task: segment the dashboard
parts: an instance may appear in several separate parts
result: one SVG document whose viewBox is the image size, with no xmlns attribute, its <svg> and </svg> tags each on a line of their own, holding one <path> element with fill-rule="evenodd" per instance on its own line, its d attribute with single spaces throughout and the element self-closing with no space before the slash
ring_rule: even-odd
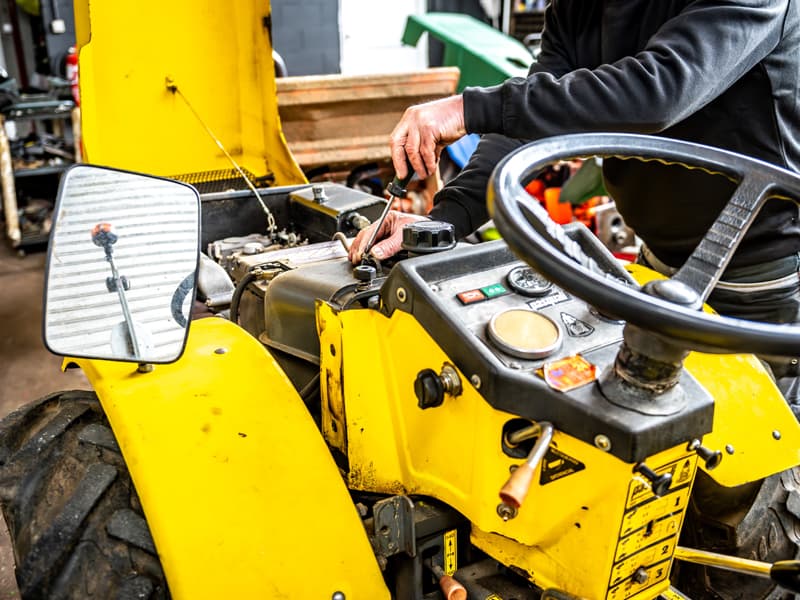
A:
<svg viewBox="0 0 800 600">
<path fill-rule="evenodd" d="M 389 314 L 398 309 L 412 314 L 478 391 L 493 407 L 531 420 L 550 421 L 557 428 L 592 445 L 599 435 L 611 441 L 609 452 L 628 462 L 638 462 L 653 454 L 710 432 L 714 405 L 708 393 L 684 370 L 680 383 L 687 392 L 688 405 L 672 415 L 648 415 L 616 405 L 603 395 L 596 380 L 613 367 L 626 323 L 599 312 L 588 303 L 559 288 L 514 255 L 502 240 L 498 240 L 404 260 L 394 266 L 381 290 L 383 310 Z M 568 226 L 567 232 L 601 267 L 607 276 L 636 285 L 622 265 L 583 226 Z"/>
</svg>

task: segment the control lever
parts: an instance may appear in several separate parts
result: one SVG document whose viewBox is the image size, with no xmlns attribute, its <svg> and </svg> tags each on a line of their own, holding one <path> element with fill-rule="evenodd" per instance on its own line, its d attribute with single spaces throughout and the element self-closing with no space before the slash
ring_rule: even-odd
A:
<svg viewBox="0 0 800 600">
<path fill-rule="evenodd" d="M 770 579 L 783 588 L 795 593 L 800 593 L 800 560 L 786 560 L 770 563 L 683 547 L 677 545 L 673 558 L 687 562 L 714 567 L 742 574 L 755 576 Z"/>
<path fill-rule="evenodd" d="M 649 483 L 652 491 L 655 496 L 662 497 L 668 492 L 672 482 L 672 473 L 665 473 L 660 475 L 643 463 L 638 463 L 634 469 L 634 472 L 641 474 Z"/>
<path fill-rule="evenodd" d="M 712 470 L 718 466 L 722 460 L 723 457 L 720 451 L 714 451 L 703 446 L 700 440 L 694 439 L 688 444 L 687 450 L 696 452 L 699 458 L 704 461 L 705 466 L 707 470 Z"/>
<path fill-rule="evenodd" d="M 442 594 L 445 600 L 467 600 L 467 592 L 464 586 L 453 577 L 446 574 L 440 566 L 429 560 L 424 563 L 432 572 L 436 578 L 442 591 Z"/>
<path fill-rule="evenodd" d="M 536 470 L 544 457 L 553 437 L 554 429 L 551 423 L 541 421 L 538 425 L 538 438 L 524 463 L 516 468 L 500 491 L 501 504 L 498 508 L 498 512 L 505 521 L 514 516 L 528 494 Z"/>
<path fill-rule="evenodd" d="M 386 188 L 386 191 L 389 197 L 387 203 L 376 224 L 364 248 L 362 262 L 368 262 L 370 251 L 376 240 L 377 234 L 387 217 L 395 198 L 405 198 L 407 195 L 407 186 L 414 175 L 414 170 L 406 155 L 407 175 L 401 179 L 396 175 Z"/>
</svg>

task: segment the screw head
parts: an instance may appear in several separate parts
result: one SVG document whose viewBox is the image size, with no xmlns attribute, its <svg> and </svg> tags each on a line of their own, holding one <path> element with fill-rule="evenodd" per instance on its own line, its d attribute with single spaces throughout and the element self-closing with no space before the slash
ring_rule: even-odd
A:
<svg viewBox="0 0 800 600">
<path fill-rule="evenodd" d="M 345 594 L 340 591 L 337 591 L 333 593 L 331 600 L 346 600 L 346 598 Z"/>
<path fill-rule="evenodd" d="M 611 443 L 610 439 L 606 436 L 602 434 L 597 434 L 594 439 L 594 443 L 596 447 L 606 452 L 610 451 L 611 447 Z"/>
<path fill-rule="evenodd" d="M 649 574 L 647 570 L 643 567 L 639 567 L 634 573 L 632 577 L 633 581 L 638 584 L 642 584 L 646 582 L 649 578 Z"/>
<path fill-rule="evenodd" d="M 226 354 L 228 352 L 227 348 L 221 347 L 214 350 L 214 352 L 215 354 L 220 355 Z"/>
<path fill-rule="evenodd" d="M 396 296 L 399 302 L 404 303 L 406 302 L 407 298 L 407 293 L 405 289 L 401 287 L 399 288 L 398 288 L 396 292 Z"/>
<path fill-rule="evenodd" d="M 725 446 L 725 450 L 729 455 L 733 455 L 735 451 L 734 447 L 730 444 L 728 444 Z"/>
<path fill-rule="evenodd" d="M 470 381 L 472 385 L 473 385 L 475 389 L 480 389 L 482 383 L 480 377 L 476 374 L 474 374 L 470 376 Z"/>
<path fill-rule="evenodd" d="M 776 440 L 780 440 L 781 438 L 781 432 L 778 430 L 774 430 L 772 433 L 772 437 Z"/>
</svg>

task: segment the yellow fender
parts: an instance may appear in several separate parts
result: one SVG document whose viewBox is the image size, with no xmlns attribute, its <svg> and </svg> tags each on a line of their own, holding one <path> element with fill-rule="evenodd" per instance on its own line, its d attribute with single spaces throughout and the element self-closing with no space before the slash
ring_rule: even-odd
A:
<svg viewBox="0 0 800 600">
<path fill-rule="evenodd" d="M 214 317 L 193 322 L 185 353 L 177 363 L 156 366 L 151 373 L 138 373 L 136 365 L 116 362 L 67 359 L 83 368 L 99 397 L 123 453 L 142 503 L 173 598 L 331 598 L 339 591 L 347 598 L 388 599 L 389 595 L 359 517 L 338 470 L 316 426 L 294 388 L 276 362 L 257 341 L 233 323 Z"/>
</svg>

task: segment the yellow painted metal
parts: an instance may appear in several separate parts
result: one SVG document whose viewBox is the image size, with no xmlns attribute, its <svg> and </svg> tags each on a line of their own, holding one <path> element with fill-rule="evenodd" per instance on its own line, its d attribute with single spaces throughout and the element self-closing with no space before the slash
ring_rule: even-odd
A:
<svg viewBox="0 0 800 600">
<path fill-rule="evenodd" d="M 183 100 L 165 87 L 169 77 L 240 166 L 257 176 L 274 175 L 276 185 L 302 183 L 306 180 L 287 148 L 280 125 L 270 40 L 266 24 L 270 16 L 269 0 L 190 0 L 172 1 L 142 0 L 134 2 L 75 0 L 76 32 L 79 56 L 84 161 L 164 176 L 232 169 L 231 165 Z"/>
<path fill-rule="evenodd" d="M 715 399 L 713 432 L 704 437 L 703 443 L 706 447 L 723 452 L 723 461 L 708 474 L 719 483 L 730 487 L 757 480 L 800 464 L 800 426 L 775 384 L 758 359 L 751 355 L 722 356 L 691 353 L 685 363 L 686 367 Z M 639 265 L 631 265 L 627 268 L 638 282 L 643 283 L 661 276 Z M 732 454 L 725 450 L 729 446 Z"/>
<path fill-rule="evenodd" d="M 185 354 L 177 363 L 156 366 L 152 373 L 138 373 L 134 364 L 78 360 L 98 394 L 125 457 L 151 529 L 173 598 L 330 598 L 339 590 L 348 598 L 389 598 L 364 529 L 334 462 L 303 402 L 273 359 L 257 341 L 228 321 L 210 318 L 193 322 Z"/>
<path fill-rule="evenodd" d="M 552 445 L 560 454 L 544 458 L 555 463 L 565 456 L 584 467 L 544 485 L 537 478 L 517 517 L 505 523 L 498 515 L 499 491 L 509 475 L 510 467 L 522 461 L 505 456 L 500 445 L 502 428 L 514 415 L 495 410 L 483 399 L 464 373 L 459 373 L 464 390 L 458 397 L 447 396 L 440 408 L 419 410 L 412 386 L 418 371 L 428 368 L 439 371 L 448 358 L 411 315 L 397 310 L 389 319 L 376 311 L 352 310 L 337 314 L 325 305 L 317 306 L 323 320 L 340 319 L 341 350 L 321 344 L 323 369 L 341 360 L 341 380 L 344 384 L 350 488 L 392 494 L 420 494 L 435 497 L 456 508 L 473 523 L 472 542 L 502 562 L 520 568 L 540 587 L 561 589 L 591 600 L 653 597 L 668 587 L 668 573 L 696 468 L 696 456 L 682 445 L 649 458 L 647 464 L 658 471 L 673 471 L 673 493 L 657 500 L 629 464 L 557 430 Z M 647 583 L 631 588 L 631 576 L 641 565 L 651 569 Z"/>
<path fill-rule="evenodd" d="M 346 455 L 347 449 L 347 435 L 341 370 L 342 356 L 341 348 L 342 340 L 340 320 L 335 316 L 330 306 L 318 299 L 316 314 L 316 325 L 321 347 L 325 347 L 328 359 L 322 367 L 320 374 L 320 387 L 321 401 L 326 410 L 322 411 L 321 419 L 322 431 L 329 445 Z"/>
</svg>

